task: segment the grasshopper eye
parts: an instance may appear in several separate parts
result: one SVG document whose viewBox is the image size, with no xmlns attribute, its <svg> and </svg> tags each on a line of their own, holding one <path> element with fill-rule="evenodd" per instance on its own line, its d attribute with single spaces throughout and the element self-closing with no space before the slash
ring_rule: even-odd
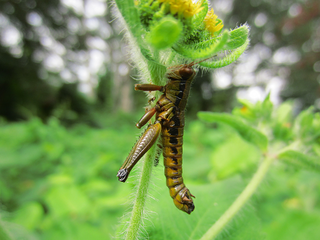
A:
<svg viewBox="0 0 320 240">
<path fill-rule="evenodd" d="M 179 71 L 180 76 L 184 79 L 188 79 L 189 78 L 195 74 L 195 72 L 192 67 L 186 66 L 184 67 L 182 67 Z"/>
</svg>

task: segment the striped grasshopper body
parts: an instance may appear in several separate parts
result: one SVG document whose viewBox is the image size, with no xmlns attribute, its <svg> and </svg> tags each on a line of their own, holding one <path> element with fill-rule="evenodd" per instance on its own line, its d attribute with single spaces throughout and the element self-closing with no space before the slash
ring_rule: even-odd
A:
<svg viewBox="0 0 320 240">
<path fill-rule="evenodd" d="M 130 172 L 135 165 L 141 158 L 157 141 L 161 132 L 162 149 L 163 151 L 166 181 L 170 194 L 177 208 L 189 214 L 195 209 L 192 198 L 193 196 L 183 182 L 182 173 L 182 152 L 185 110 L 191 85 L 196 73 L 192 67 L 195 63 L 191 63 L 173 67 L 167 74 L 168 81 L 165 86 L 159 86 L 151 84 L 136 84 L 134 89 L 145 91 L 159 91 L 163 92 L 155 106 L 144 115 L 136 125 L 139 129 L 151 119 L 154 114 L 156 114 L 156 119 L 154 123 L 149 125 L 148 127 L 132 149 L 129 155 L 117 174 L 120 182 L 125 182 Z"/>
</svg>

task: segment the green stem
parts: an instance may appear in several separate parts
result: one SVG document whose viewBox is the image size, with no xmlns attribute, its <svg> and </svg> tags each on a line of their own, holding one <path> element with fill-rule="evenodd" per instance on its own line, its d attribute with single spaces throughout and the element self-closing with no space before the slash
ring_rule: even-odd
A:
<svg viewBox="0 0 320 240">
<path fill-rule="evenodd" d="M 148 197 L 147 195 L 151 177 L 151 174 L 153 166 L 153 160 L 155 156 L 155 148 L 156 150 L 155 144 L 146 154 L 146 156 L 144 157 L 142 169 L 138 185 L 136 196 L 134 202 L 131 218 L 130 219 L 126 237 L 127 240 L 134 240 L 138 239 L 139 231 L 141 227 L 143 218 L 144 218 L 146 200 Z"/>
<path fill-rule="evenodd" d="M 200 240 L 210 240 L 215 238 L 228 223 L 239 211 L 254 193 L 259 185 L 266 174 L 271 164 L 275 159 L 276 158 L 268 157 L 262 162 L 257 171 L 249 183 L 243 191 L 233 203 L 219 219 L 215 223 L 203 236 Z"/>
</svg>

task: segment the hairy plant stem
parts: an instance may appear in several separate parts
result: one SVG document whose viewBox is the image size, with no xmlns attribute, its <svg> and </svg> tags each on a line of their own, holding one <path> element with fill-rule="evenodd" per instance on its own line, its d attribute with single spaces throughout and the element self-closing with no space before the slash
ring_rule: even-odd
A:
<svg viewBox="0 0 320 240">
<path fill-rule="evenodd" d="M 139 235 L 139 230 L 142 228 L 145 211 L 146 200 L 148 199 L 148 191 L 151 179 L 151 175 L 154 161 L 156 152 L 156 144 L 154 144 L 145 155 L 142 161 L 142 169 L 140 174 L 140 178 L 137 187 L 136 196 L 134 200 L 134 203 L 129 222 L 129 225 L 125 239 L 128 240 L 134 240 L 138 239 Z M 161 77 L 157 76 L 159 69 L 153 68 L 149 68 L 150 75 L 152 78 L 151 80 L 153 84 L 159 84 Z M 155 92 L 155 96 L 158 98 L 162 93 L 160 92 Z M 159 51 L 154 52 L 155 57 L 159 58 Z M 154 122 L 154 116 L 151 121 Z M 149 64 L 153 64 L 150 61 Z"/>
<path fill-rule="evenodd" d="M 233 203 L 225 212 L 215 223 L 202 237 L 200 240 L 211 240 L 215 238 L 224 228 L 230 221 L 239 211 L 245 204 L 253 194 L 254 193 L 266 174 L 270 166 L 275 159 L 274 157 L 268 157 L 264 159 L 264 160 L 253 177 L 249 183 L 243 191 Z"/>
<path fill-rule="evenodd" d="M 152 169 L 153 167 L 153 160 L 155 157 L 155 152 L 156 148 L 154 145 L 146 154 L 143 160 L 142 169 L 139 181 L 137 187 L 137 191 L 129 223 L 127 234 L 125 239 L 130 240 L 134 240 L 138 239 L 139 229 L 141 229 L 142 221 L 144 217 L 146 200 L 149 197 L 147 196 L 150 183 Z"/>
</svg>

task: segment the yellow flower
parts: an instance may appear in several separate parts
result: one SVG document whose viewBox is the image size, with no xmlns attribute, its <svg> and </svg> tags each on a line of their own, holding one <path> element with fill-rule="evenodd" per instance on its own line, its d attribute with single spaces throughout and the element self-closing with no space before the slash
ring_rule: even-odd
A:
<svg viewBox="0 0 320 240">
<path fill-rule="evenodd" d="M 215 15 L 213 9 L 211 9 L 207 14 L 204 20 L 205 26 L 205 27 L 212 35 L 213 36 L 215 32 L 216 32 L 222 29 L 223 27 L 223 23 L 217 21 L 217 15 Z"/>
<path fill-rule="evenodd" d="M 190 18 L 202 10 L 204 8 L 200 6 L 202 6 L 203 0 L 194 3 L 192 0 L 157 0 L 161 3 L 168 4 L 170 8 L 170 13 L 173 15 L 178 14 L 180 17 L 181 15 L 185 18 Z"/>
<path fill-rule="evenodd" d="M 180 8 L 179 3 L 175 3 L 178 1 L 172 0 L 170 1 L 168 1 L 170 6 L 170 11 L 172 15 L 174 15 L 178 12 L 180 11 L 178 10 L 182 11 L 180 10 L 181 6 Z"/>
<path fill-rule="evenodd" d="M 185 18 L 190 18 L 195 15 L 203 9 L 202 5 L 203 1 L 199 1 L 195 3 L 191 0 L 189 1 L 184 1 L 186 2 L 184 12 L 183 14 Z"/>
</svg>

